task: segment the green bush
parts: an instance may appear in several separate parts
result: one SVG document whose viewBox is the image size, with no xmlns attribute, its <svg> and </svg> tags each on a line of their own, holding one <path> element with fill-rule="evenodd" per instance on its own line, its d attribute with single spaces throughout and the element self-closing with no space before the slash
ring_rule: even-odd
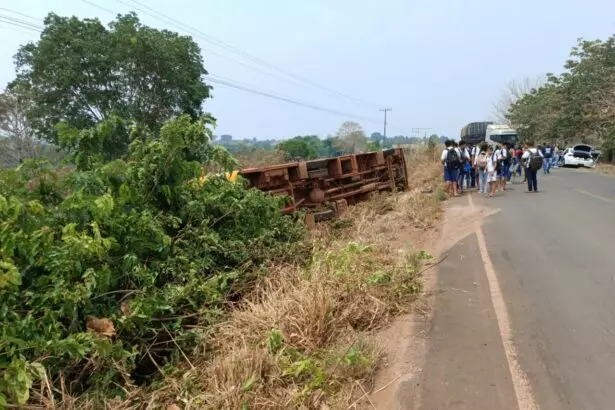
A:
<svg viewBox="0 0 615 410">
<path fill-rule="evenodd" d="M 203 166 L 231 167 L 234 163 L 226 151 L 212 145 L 208 117 L 195 121 L 184 115 L 165 124 L 158 135 L 150 135 L 139 129 L 132 129 L 129 157 L 107 162 L 101 151 L 119 128 L 123 133 L 128 127 L 118 127 L 117 118 L 82 132 L 59 127 L 60 139 L 74 151 L 76 170 L 56 169 L 42 162 L 27 162 L 16 170 L 1 171 L 0 187 L 0 381 L 0 407 L 6 400 L 24 404 L 33 379 L 48 377 L 53 385 L 61 376 L 70 392 L 79 393 L 94 387 L 115 395 L 122 390 L 110 391 L 140 378 L 148 379 L 147 365 L 158 365 L 172 359 L 179 349 L 187 353 L 198 345 L 209 330 L 205 325 L 218 321 L 228 300 L 236 300 L 255 278 L 253 273 L 266 261 L 288 258 L 301 254 L 303 227 L 280 213 L 280 200 L 217 176 L 200 184 Z M 91 325 L 99 318 L 112 327 L 104 331 Z"/>
</svg>

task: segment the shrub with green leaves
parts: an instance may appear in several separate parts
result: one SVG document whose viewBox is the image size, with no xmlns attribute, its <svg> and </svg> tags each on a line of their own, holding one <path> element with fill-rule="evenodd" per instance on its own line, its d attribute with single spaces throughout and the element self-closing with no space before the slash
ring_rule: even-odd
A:
<svg viewBox="0 0 615 410">
<path fill-rule="evenodd" d="M 205 325 L 219 320 L 229 299 L 236 300 L 250 284 L 260 264 L 301 254 L 303 226 L 280 213 L 280 200 L 256 190 L 245 190 L 242 184 L 215 177 L 199 183 L 204 167 L 231 168 L 234 162 L 227 152 L 211 143 L 210 118 L 204 117 L 196 121 L 184 116 L 167 122 L 155 136 L 113 118 L 83 132 L 59 126 L 59 139 L 72 150 L 77 169 L 55 169 L 41 162 L 29 162 L 14 170 L 1 171 L 0 181 L 0 381 L 0 405 L 6 401 L 22 404 L 28 400 L 27 392 L 34 380 L 46 376 L 53 385 L 61 376 L 71 392 L 83 392 L 95 386 L 115 395 L 114 386 L 122 386 L 141 378 L 146 379 L 154 372 L 146 364 L 158 365 L 197 346 L 209 330 Z M 128 156 L 108 163 L 101 151 L 117 132 L 130 132 L 131 143 Z M 105 331 L 87 324 L 104 318 L 111 327 Z"/>
</svg>

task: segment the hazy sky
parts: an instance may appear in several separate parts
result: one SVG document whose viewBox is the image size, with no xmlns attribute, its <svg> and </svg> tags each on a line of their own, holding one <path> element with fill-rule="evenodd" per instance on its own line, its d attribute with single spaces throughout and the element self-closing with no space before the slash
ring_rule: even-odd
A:
<svg viewBox="0 0 615 410">
<path fill-rule="evenodd" d="M 368 133 L 382 130 L 382 115 L 377 106 L 390 106 L 388 135 L 412 134 L 412 128 L 427 127 L 438 134 L 458 137 L 460 128 L 468 122 L 490 119 L 493 105 L 509 82 L 560 70 L 577 38 L 605 38 L 615 32 L 615 0 L 490 0 L 434 0 L 421 2 L 406 0 L 313 0 L 309 1 L 287 0 L 174 0 L 141 0 L 151 8 L 309 81 L 364 101 L 360 103 L 310 86 L 299 86 L 248 68 L 209 52 L 213 51 L 262 71 L 271 70 L 208 42 L 205 37 L 195 39 L 202 47 L 206 69 L 211 73 L 262 90 L 367 119 L 359 121 Z M 231 134 L 235 137 L 286 137 L 303 134 L 331 135 L 349 117 L 321 112 L 218 85 L 205 105 L 218 119 L 217 134 Z M 0 7 L 41 19 L 51 10 L 61 15 L 99 18 L 106 23 L 114 16 L 81 0 L 0 0 Z M 0 85 L 4 85 L 14 77 L 13 56 L 19 45 L 38 38 L 38 34 L 21 29 L 10 29 L 0 21 Z M 131 0 L 88 0 L 117 13 L 135 9 L 126 5 Z M 136 11 L 146 25 L 182 32 L 179 26 L 162 22 Z M 0 15 L 11 15 L 1 9 Z"/>
</svg>

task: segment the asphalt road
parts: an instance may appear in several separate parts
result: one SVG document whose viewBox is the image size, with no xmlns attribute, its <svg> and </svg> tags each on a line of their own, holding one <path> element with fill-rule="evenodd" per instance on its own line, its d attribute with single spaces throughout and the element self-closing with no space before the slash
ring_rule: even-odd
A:
<svg viewBox="0 0 615 410">
<path fill-rule="evenodd" d="M 498 211 L 486 218 L 478 229 L 452 247 L 438 274 L 438 295 L 435 300 L 433 321 L 429 335 L 429 345 L 420 379 L 414 388 L 412 401 L 401 402 L 399 408 L 442 409 L 506 409 L 525 408 L 586 410 L 615 408 L 615 178 L 583 170 L 557 169 L 549 176 L 538 175 L 539 194 L 524 193 L 524 185 L 515 185 L 513 190 L 493 199 L 486 199 L 473 193 L 471 202 L 466 196 L 452 200 L 450 206 L 485 206 Z"/>
</svg>

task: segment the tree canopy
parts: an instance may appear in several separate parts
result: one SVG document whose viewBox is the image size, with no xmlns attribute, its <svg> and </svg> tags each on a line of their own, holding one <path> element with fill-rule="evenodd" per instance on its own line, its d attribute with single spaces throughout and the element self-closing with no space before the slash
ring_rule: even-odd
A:
<svg viewBox="0 0 615 410">
<path fill-rule="evenodd" d="M 278 149 L 284 151 L 286 160 L 304 160 L 313 159 L 317 157 L 318 153 L 314 147 L 310 143 L 306 138 L 310 137 L 296 137 L 282 142 L 278 145 Z M 315 138 L 320 142 L 318 137 Z"/>
<path fill-rule="evenodd" d="M 368 140 L 363 129 L 359 123 L 351 121 L 345 121 L 340 127 L 336 134 L 336 139 L 335 143 L 337 148 L 344 153 L 352 153 L 364 151 L 367 148 Z"/>
<path fill-rule="evenodd" d="M 25 91 L 31 100 L 27 113 L 32 127 L 41 138 L 57 143 L 56 125 L 61 122 L 78 130 L 87 129 L 106 119 L 117 116 L 156 131 L 168 120 L 182 114 L 196 118 L 202 114 L 202 103 L 209 95 L 209 87 L 202 81 L 206 72 L 198 46 L 191 37 L 164 30 L 159 30 L 142 25 L 135 14 L 119 15 L 107 28 L 97 19 L 79 19 L 75 17 L 63 17 L 50 13 L 45 20 L 45 27 L 38 41 L 21 47 L 15 57 L 17 78 L 9 87 Z"/>
<path fill-rule="evenodd" d="M 605 41 L 599 40 L 589 41 L 580 39 L 575 47 L 571 49 L 570 58 L 565 62 L 563 74 L 547 74 L 547 81 L 541 86 L 531 90 L 511 105 L 508 116 L 511 122 L 519 131 L 522 138 L 539 141 L 548 140 L 562 143 L 589 142 L 611 150 L 615 145 L 615 35 Z"/>
</svg>

